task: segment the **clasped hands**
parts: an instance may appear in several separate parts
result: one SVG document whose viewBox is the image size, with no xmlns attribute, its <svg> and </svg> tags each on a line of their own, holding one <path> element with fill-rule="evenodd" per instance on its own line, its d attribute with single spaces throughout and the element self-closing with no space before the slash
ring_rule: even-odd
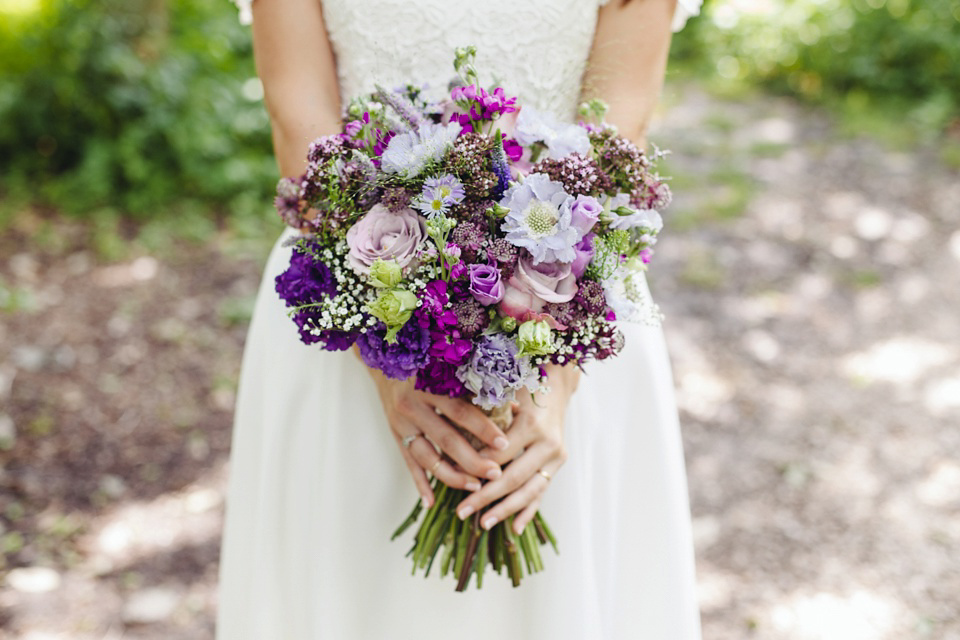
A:
<svg viewBox="0 0 960 640">
<path fill-rule="evenodd" d="M 458 515 L 462 520 L 493 503 L 498 503 L 483 515 L 481 526 L 487 530 L 514 514 L 513 528 L 518 535 L 533 518 L 551 478 L 565 462 L 567 455 L 563 439 L 563 424 L 566 407 L 579 379 L 579 370 L 574 367 L 547 366 L 549 393 L 517 392 L 513 422 L 507 433 L 500 429 L 478 408 L 466 400 L 431 394 L 415 390 L 413 380 L 397 381 L 388 379 L 379 372 L 371 371 L 392 433 L 425 505 L 432 506 L 434 498 L 427 472 L 449 487 L 473 492 L 456 507 Z M 456 428 L 460 427 L 487 445 L 478 452 Z"/>
</svg>

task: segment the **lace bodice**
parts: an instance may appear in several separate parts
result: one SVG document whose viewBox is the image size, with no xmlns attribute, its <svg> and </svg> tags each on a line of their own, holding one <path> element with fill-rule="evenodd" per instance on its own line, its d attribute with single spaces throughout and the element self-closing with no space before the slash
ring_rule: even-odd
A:
<svg viewBox="0 0 960 640">
<path fill-rule="evenodd" d="M 372 91 L 376 83 L 391 87 L 410 82 L 425 83 L 439 91 L 453 78 L 453 51 L 457 46 L 476 45 L 478 69 L 494 76 L 479 78 L 485 86 L 495 82 L 521 98 L 522 103 L 553 112 L 562 117 L 573 117 L 596 23 L 598 7 L 608 0 L 488 0 L 481 5 L 467 0 L 323 0 L 324 17 L 337 62 L 341 93 L 344 100 Z M 688 16 L 698 11 L 701 0 L 679 0 L 673 28 L 680 28 Z M 249 19 L 251 0 L 235 0 L 241 9 L 241 19 Z"/>
</svg>

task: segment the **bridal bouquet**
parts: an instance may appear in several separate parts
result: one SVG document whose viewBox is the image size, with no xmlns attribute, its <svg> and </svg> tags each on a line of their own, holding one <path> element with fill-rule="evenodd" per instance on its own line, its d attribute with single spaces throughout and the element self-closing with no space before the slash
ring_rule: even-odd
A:
<svg viewBox="0 0 960 640">
<path fill-rule="evenodd" d="M 319 138 L 310 145 L 305 176 L 279 181 L 276 206 L 284 221 L 299 230 L 288 270 L 276 278 L 276 289 L 288 306 L 303 341 L 332 351 L 355 347 L 366 364 L 395 379 L 414 377 L 417 390 L 469 399 L 508 429 L 515 395 L 547 388 L 545 364 L 579 364 L 616 355 L 624 343 L 615 321 L 657 322 L 660 314 L 644 295 L 641 279 L 662 224 L 658 210 L 670 203 L 670 190 L 652 169 L 660 154 L 650 157 L 601 121 L 606 108 L 596 100 L 582 106 L 580 124 L 564 124 L 554 116 L 520 104 L 501 89 L 479 86 L 472 48 L 457 50 L 454 67 L 459 77 L 446 99 L 434 103 L 417 86 L 383 89 L 350 104 L 342 133 Z M 523 574 L 520 555 L 528 573 L 543 569 L 540 546 L 557 542 L 539 513 L 519 536 L 512 531 L 512 517 L 485 532 L 479 526 L 481 512 L 462 522 L 453 510 L 468 493 L 434 482 L 436 502 L 426 513 L 411 550 L 415 569 L 430 570 L 439 553 L 441 574 L 453 572 L 462 591 L 475 573 L 479 588 L 488 563 L 518 584 Z M 423 507 L 419 502 L 394 537 L 416 522 Z"/>
</svg>

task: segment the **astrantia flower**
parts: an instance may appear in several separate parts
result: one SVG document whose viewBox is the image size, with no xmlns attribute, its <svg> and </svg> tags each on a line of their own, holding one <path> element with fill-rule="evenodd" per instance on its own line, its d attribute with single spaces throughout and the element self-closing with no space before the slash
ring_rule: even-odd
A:
<svg viewBox="0 0 960 640">
<path fill-rule="evenodd" d="M 409 178 L 419 175 L 427 164 L 442 159 L 460 133 L 460 126 L 453 124 L 441 124 L 423 123 L 415 130 L 396 135 L 389 141 L 381 157 L 381 168 L 386 173 L 399 174 Z"/>
<path fill-rule="evenodd" d="M 485 307 L 473 298 L 467 298 L 453 304 L 453 310 L 457 318 L 457 325 L 464 336 L 473 336 L 485 329 L 490 322 L 490 318 Z"/>
<path fill-rule="evenodd" d="M 539 372 L 530 363 L 528 358 L 519 356 L 519 348 L 513 339 L 501 333 L 481 337 L 470 359 L 456 371 L 457 378 L 462 382 L 464 387 L 475 395 L 473 402 L 483 408 L 489 410 L 512 401 L 515 397 L 516 391 L 525 387 L 534 392 L 539 386 Z"/>
<path fill-rule="evenodd" d="M 506 239 L 516 246 L 525 248 L 531 253 L 535 264 L 542 262 L 572 262 L 576 256 L 573 246 L 581 240 L 583 233 L 572 224 L 571 206 L 575 199 L 565 192 L 561 184 L 542 174 L 530 174 L 524 182 L 513 186 L 505 195 L 500 204 L 510 210 L 500 228 L 506 233 Z"/>
</svg>

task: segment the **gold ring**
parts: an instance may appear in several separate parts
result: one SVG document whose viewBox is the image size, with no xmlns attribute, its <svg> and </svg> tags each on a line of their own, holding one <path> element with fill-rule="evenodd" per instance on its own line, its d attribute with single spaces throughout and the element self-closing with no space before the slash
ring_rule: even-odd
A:
<svg viewBox="0 0 960 640">
<path fill-rule="evenodd" d="M 430 469 L 430 473 L 433 475 L 436 475 L 436 472 L 442 462 L 442 458 L 438 458 L 438 460 L 434 463 Z"/>
<path fill-rule="evenodd" d="M 550 473 L 542 469 L 541 469 L 536 472 L 543 477 L 548 481 L 550 481 L 552 477 Z"/>
</svg>

